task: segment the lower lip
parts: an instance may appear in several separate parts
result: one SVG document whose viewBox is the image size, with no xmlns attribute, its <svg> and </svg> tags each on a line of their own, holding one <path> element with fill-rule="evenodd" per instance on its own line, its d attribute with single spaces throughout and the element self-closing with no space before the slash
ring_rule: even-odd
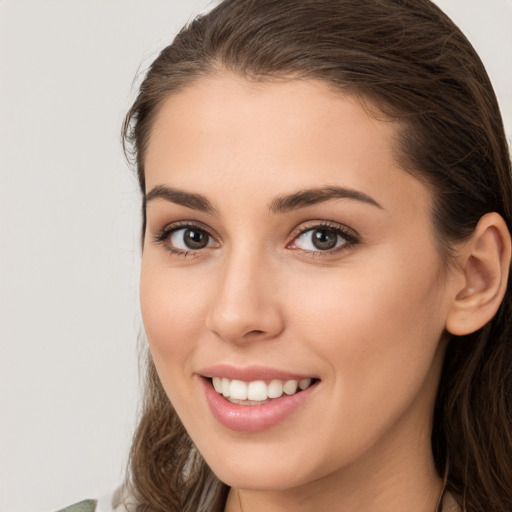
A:
<svg viewBox="0 0 512 512">
<path fill-rule="evenodd" d="M 274 399 L 261 405 L 241 405 L 232 403 L 215 391 L 211 382 L 209 379 L 201 378 L 205 392 L 208 404 L 212 413 L 217 420 L 226 427 L 232 430 L 242 432 L 259 432 L 270 428 L 278 424 L 292 414 L 306 402 L 317 387 L 318 382 L 312 385 L 305 390 L 299 392 L 293 395 L 284 395 L 278 399 Z"/>
</svg>

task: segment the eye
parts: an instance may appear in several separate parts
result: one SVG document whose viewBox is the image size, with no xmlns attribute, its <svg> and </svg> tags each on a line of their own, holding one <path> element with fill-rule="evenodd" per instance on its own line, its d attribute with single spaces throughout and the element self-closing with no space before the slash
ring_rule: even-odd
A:
<svg viewBox="0 0 512 512">
<path fill-rule="evenodd" d="M 170 252 L 181 256 L 190 254 L 194 252 L 199 251 L 206 248 L 219 246 L 218 242 L 210 235 L 208 231 L 195 225 L 187 224 L 189 225 L 172 225 L 167 227 L 160 233 L 155 236 L 154 242 L 163 244 Z"/>
<path fill-rule="evenodd" d="M 189 227 L 178 229 L 172 232 L 168 238 L 171 245 L 175 248 L 181 250 L 199 250 L 214 245 L 211 236 L 205 231 L 196 227 Z"/>
<path fill-rule="evenodd" d="M 308 229 L 302 230 L 294 240 L 289 248 L 294 248 L 309 252 L 325 252 L 334 251 L 343 247 L 352 245 L 358 242 L 356 237 L 339 226 L 322 225 L 320 226 L 314 226 Z"/>
</svg>

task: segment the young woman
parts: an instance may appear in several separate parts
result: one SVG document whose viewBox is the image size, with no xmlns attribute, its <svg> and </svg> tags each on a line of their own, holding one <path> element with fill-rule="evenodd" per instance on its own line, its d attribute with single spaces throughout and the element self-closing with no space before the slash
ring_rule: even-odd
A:
<svg viewBox="0 0 512 512">
<path fill-rule="evenodd" d="M 494 92 L 479 57 L 455 25 L 429 0 L 227 0 L 186 27 L 152 64 L 124 126 L 125 143 L 135 158 L 143 199 L 141 306 L 148 343 L 147 386 L 143 411 L 133 443 L 128 481 L 112 505 L 120 510 L 155 511 L 510 512 L 512 508 L 512 381 L 511 300 L 509 287 L 511 204 L 510 157 Z"/>
</svg>

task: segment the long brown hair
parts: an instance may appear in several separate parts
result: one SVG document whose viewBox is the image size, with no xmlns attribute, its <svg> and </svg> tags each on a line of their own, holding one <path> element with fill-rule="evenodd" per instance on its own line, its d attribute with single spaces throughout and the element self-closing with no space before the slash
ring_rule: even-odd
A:
<svg viewBox="0 0 512 512">
<path fill-rule="evenodd" d="M 123 137 L 125 148 L 136 164 L 141 191 L 145 194 L 144 157 L 154 118 L 163 99 L 198 79 L 228 69 L 250 80 L 272 80 L 278 78 L 322 80 L 344 93 L 356 94 L 372 113 L 398 121 L 397 156 L 402 168 L 428 183 L 434 191 L 433 217 L 441 254 L 449 261 L 451 245 L 470 236 L 481 216 L 490 211 L 499 212 L 512 227 L 512 196 L 510 156 L 497 101 L 485 69 L 471 45 L 453 22 L 428 0 L 226 0 L 207 14 L 199 17 L 183 29 L 151 65 L 136 100 L 125 119 Z M 440 475 L 447 469 L 447 486 L 467 512 L 511 512 L 512 506 L 512 386 L 511 291 L 509 286 L 498 313 L 490 323 L 471 335 L 452 338 L 448 347 L 435 408 L 432 441 L 433 454 Z M 143 410 L 132 447 L 128 486 L 141 511 L 223 511 L 228 488 L 218 481 L 194 447 L 163 390 L 149 355 Z"/>
</svg>

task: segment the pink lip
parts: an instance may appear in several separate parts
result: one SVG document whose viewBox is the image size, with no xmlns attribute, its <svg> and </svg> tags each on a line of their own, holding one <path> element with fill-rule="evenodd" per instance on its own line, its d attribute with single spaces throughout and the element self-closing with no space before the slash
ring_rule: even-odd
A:
<svg viewBox="0 0 512 512">
<path fill-rule="evenodd" d="M 284 380 L 300 380 L 308 378 L 313 378 L 316 376 L 298 374 L 262 366 L 236 367 L 225 364 L 221 364 L 205 368 L 198 372 L 201 376 L 210 378 L 213 377 L 227 378 L 231 380 L 237 379 L 246 382 L 261 380 L 269 381 L 273 379 Z"/>
<path fill-rule="evenodd" d="M 210 380 L 204 378 L 200 378 L 205 392 L 207 402 L 214 417 L 222 424 L 226 427 L 232 430 L 242 432 L 257 432 L 265 430 L 276 425 L 292 414 L 303 405 L 317 388 L 318 382 L 313 384 L 305 390 L 289 396 L 285 395 L 279 398 L 271 400 L 261 405 L 251 406 L 234 404 L 215 391 Z"/>
</svg>

